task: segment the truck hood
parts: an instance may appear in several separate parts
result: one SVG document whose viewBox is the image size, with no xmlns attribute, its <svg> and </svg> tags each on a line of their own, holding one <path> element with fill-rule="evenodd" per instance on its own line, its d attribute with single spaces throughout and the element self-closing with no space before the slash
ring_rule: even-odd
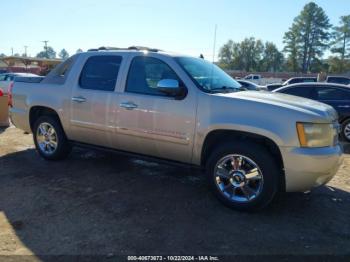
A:
<svg viewBox="0 0 350 262">
<path fill-rule="evenodd" d="M 326 118 L 325 120 L 333 122 L 338 118 L 337 112 L 330 106 L 326 104 L 316 101 L 309 99 L 299 97 L 280 93 L 265 92 L 251 91 L 242 91 L 240 92 L 224 94 L 220 94 L 220 96 L 228 97 L 245 100 L 252 101 L 260 103 L 269 104 L 274 106 L 286 108 L 319 117 Z"/>
</svg>

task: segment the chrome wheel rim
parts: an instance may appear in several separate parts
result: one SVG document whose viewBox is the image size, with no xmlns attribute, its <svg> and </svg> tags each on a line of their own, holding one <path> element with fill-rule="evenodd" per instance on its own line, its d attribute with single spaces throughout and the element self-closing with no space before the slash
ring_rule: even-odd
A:
<svg viewBox="0 0 350 262">
<path fill-rule="evenodd" d="M 44 122 L 38 126 L 38 128 L 36 134 L 37 143 L 41 152 L 45 153 L 45 154 L 49 155 L 53 154 L 56 150 L 58 145 L 58 139 L 57 134 L 54 128 L 51 124 Z"/>
<path fill-rule="evenodd" d="M 348 123 L 344 128 L 344 134 L 347 139 L 350 140 L 350 123 Z"/>
<path fill-rule="evenodd" d="M 250 202 L 257 198 L 260 194 L 262 190 L 263 186 L 263 176 L 260 168 L 254 161 L 247 157 L 242 155 L 236 154 L 232 154 L 225 156 L 218 161 L 215 167 L 214 173 L 216 186 L 223 197 L 233 202 L 246 203 Z"/>
</svg>

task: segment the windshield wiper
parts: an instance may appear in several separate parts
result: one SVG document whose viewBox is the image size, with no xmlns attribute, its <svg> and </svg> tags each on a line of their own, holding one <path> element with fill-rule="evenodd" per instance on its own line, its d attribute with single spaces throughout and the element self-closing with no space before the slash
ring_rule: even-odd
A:
<svg viewBox="0 0 350 262">
<path fill-rule="evenodd" d="M 209 91 L 216 92 L 221 92 L 228 93 L 233 91 L 237 92 L 238 91 L 242 91 L 243 89 L 235 87 L 231 87 L 223 86 L 220 88 L 214 88 Z"/>
</svg>

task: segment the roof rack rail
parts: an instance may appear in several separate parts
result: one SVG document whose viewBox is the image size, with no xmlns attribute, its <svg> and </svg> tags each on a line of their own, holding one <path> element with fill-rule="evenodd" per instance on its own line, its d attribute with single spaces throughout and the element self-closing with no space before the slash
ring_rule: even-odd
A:
<svg viewBox="0 0 350 262">
<path fill-rule="evenodd" d="M 134 50 L 143 51 L 158 52 L 162 50 L 156 48 L 152 48 L 141 46 L 131 46 L 127 48 L 130 50 Z"/>
<path fill-rule="evenodd" d="M 113 50 L 133 50 L 142 51 L 157 52 L 161 51 L 160 49 L 152 48 L 141 46 L 131 46 L 127 48 L 109 47 L 101 46 L 103 47 L 88 49 L 88 51 L 96 51 Z"/>
<path fill-rule="evenodd" d="M 96 51 L 111 50 L 124 50 L 128 48 L 109 47 L 101 46 L 103 47 L 96 48 L 88 49 L 88 51 Z"/>
</svg>

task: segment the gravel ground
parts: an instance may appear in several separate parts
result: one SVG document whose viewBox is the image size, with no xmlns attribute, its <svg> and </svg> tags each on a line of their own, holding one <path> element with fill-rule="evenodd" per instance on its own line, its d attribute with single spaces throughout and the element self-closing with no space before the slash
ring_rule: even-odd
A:
<svg viewBox="0 0 350 262">
<path fill-rule="evenodd" d="M 350 155 L 345 154 L 345 161 L 335 178 L 327 185 L 314 190 L 310 194 L 296 193 L 283 195 L 268 208 L 262 212 L 253 214 L 241 213 L 225 208 L 210 193 L 201 174 L 193 171 L 119 156 L 115 154 L 76 148 L 68 159 L 61 162 L 48 162 L 41 159 L 34 150 L 31 136 L 13 127 L 5 129 L 0 129 L 0 255 L 34 255 L 39 259 L 47 255 L 102 255 L 110 258 L 116 255 L 187 255 L 235 255 L 288 254 L 339 255 L 350 254 Z M 349 153 L 349 148 L 345 146 L 345 151 Z"/>
</svg>

